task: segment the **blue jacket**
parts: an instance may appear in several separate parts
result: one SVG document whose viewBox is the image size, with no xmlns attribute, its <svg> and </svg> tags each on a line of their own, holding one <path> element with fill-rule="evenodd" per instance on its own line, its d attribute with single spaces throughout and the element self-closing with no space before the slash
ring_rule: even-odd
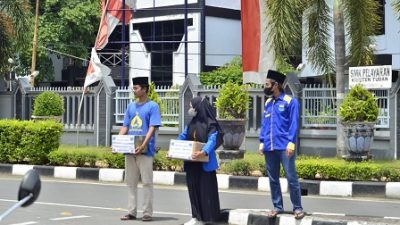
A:
<svg viewBox="0 0 400 225">
<path fill-rule="evenodd" d="M 212 171 L 217 170 L 219 166 L 218 163 L 216 156 L 215 150 L 217 134 L 219 132 L 215 132 L 208 136 L 208 139 L 206 144 L 204 145 L 202 150 L 209 156 L 209 161 L 207 162 L 203 162 L 203 170 L 208 172 Z M 178 140 L 187 140 L 188 130 L 187 126 L 182 133 L 178 135 Z"/>
<path fill-rule="evenodd" d="M 265 104 L 263 115 L 261 128 L 259 137 L 260 143 L 260 147 L 264 152 L 269 151 L 280 150 L 284 150 L 289 149 L 293 151 L 297 148 L 295 147 L 296 140 L 299 121 L 299 105 L 298 100 L 284 93 L 280 93 L 282 94 L 276 99 L 272 98 L 268 98 Z"/>
</svg>

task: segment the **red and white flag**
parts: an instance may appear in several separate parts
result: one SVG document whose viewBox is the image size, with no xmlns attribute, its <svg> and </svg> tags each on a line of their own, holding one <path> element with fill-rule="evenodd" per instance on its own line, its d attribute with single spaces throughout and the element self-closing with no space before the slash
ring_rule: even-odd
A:
<svg viewBox="0 0 400 225">
<path fill-rule="evenodd" d="M 92 48 L 90 61 L 88 67 L 84 85 L 84 89 L 85 88 L 94 83 L 97 81 L 101 80 L 103 77 L 107 76 L 111 73 L 111 69 L 106 66 L 102 64 L 98 56 L 95 48 Z"/>
<path fill-rule="evenodd" d="M 95 47 L 99 50 L 104 48 L 108 44 L 108 39 L 111 34 L 120 21 L 123 21 L 123 11 L 125 11 L 125 24 L 128 24 L 131 18 L 132 14 L 130 9 L 136 9 L 136 0 L 125 0 L 125 7 L 122 0 L 108 0 L 106 5 L 103 9 L 102 15 L 100 23 L 99 30 L 97 35 Z"/>
<path fill-rule="evenodd" d="M 265 12 L 266 6 L 266 0 L 241 0 L 241 12 L 242 34 L 242 53 L 243 75 L 243 83 L 251 83 L 264 84 L 268 69 L 274 69 L 274 64 L 275 58 L 272 44 L 270 39 L 268 39 L 267 27 L 268 17 Z"/>
<path fill-rule="evenodd" d="M 97 54 L 96 50 L 101 50 L 107 45 L 109 37 L 113 31 L 120 21 L 123 21 L 123 11 L 125 11 L 125 16 L 124 20 L 126 25 L 129 21 L 132 15 L 131 10 L 126 9 L 135 9 L 136 5 L 136 0 L 125 0 L 125 7 L 123 4 L 123 0 L 108 0 L 106 5 L 102 7 L 102 15 L 98 32 L 96 39 L 95 45 L 91 52 L 91 57 L 88 68 L 85 80 L 84 88 L 90 85 L 106 76 L 110 74 L 111 70 L 106 66 L 102 64 Z"/>
</svg>

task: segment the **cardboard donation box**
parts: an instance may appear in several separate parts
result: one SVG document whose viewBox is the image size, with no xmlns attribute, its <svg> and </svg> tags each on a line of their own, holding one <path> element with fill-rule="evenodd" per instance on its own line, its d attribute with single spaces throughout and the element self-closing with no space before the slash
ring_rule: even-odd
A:
<svg viewBox="0 0 400 225">
<path fill-rule="evenodd" d="M 133 154 L 135 151 L 136 147 L 140 146 L 143 142 L 145 138 L 145 136 L 127 135 L 112 135 L 112 152 L 114 153 L 129 154 Z M 142 154 L 147 152 L 147 145 L 146 147 L 142 152 Z"/>
<path fill-rule="evenodd" d="M 202 151 L 202 149 L 204 145 L 204 143 L 194 141 L 176 140 L 170 140 L 169 150 L 168 153 L 168 157 L 176 159 L 179 159 L 191 161 L 208 162 L 209 160 L 209 156 L 206 156 L 195 159 L 192 159 L 192 153 L 196 152 L 197 151 Z"/>
</svg>

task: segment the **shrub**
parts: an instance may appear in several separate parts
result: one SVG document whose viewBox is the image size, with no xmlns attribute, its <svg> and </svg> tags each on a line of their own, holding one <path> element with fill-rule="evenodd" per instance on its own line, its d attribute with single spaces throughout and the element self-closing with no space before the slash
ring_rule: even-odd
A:
<svg viewBox="0 0 400 225">
<path fill-rule="evenodd" d="M 85 148 L 86 147 L 80 148 L 73 147 L 69 149 L 59 149 L 56 151 L 50 153 L 49 156 L 49 161 L 51 165 L 64 165 L 66 166 L 71 165 L 81 167 L 86 167 L 88 166 L 93 167 L 97 167 L 96 163 L 102 161 L 104 157 L 103 154 L 105 153 L 101 150 L 97 150 L 93 149 L 90 150 Z"/>
<path fill-rule="evenodd" d="M 148 98 L 150 100 L 155 102 L 159 105 L 159 109 L 161 113 L 163 109 L 162 106 L 162 102 L 159 95 L 155 90 L 155 84 L 152 82 L 149 87 Z"/>
<path fill-rule="evenodd" d="M 227 82 L 222 88 L 218 97 L 216 101 L 216 106 L 218 113 L 218 117 L 221 119 L 242 119 L 246 117 L 246 113 L 249 105 L 249 95 L 246 90 L 244 85 L 239 85 L 231 82 Z"/>
<path fill-rule="evenodd" d="M 70 157 L 71 156 L 64 151 L 57 150 L 57 151 L 50 152 L 48 156 L 49 162 L 50 165 L 59 166 L 64 166 L 68 165 L 71 160 Z"/>
<path fill-rule="evenodd" d="M 12 163 L 17 162 L 21 163 L 42 164 L 46 164 L 48 161 L 48 154 L 59 147 L 59 142 L 63 127 L 62 124 L 50 120 L 38 122 L 28 121 L 6 120 L 0 120 L 0 134 L 1 138 L 0 147 L 0 160 L 3 162 L 8 162 Z"/>
<path fill-rule="evenodd" d="M 64 104 L 63 99 L 58 93 L 49 91 L 45 91 L 37 96 L 34 100 L 34 106 L 33 115 L 38 116 L 60 116 L 63 114 L 64 110 Z"/>
<path fill-rule="evenodd" d="M 340 108 L 339 113 L 340 117 L 342 118 L 343 122 L 376 122 L 378 115 L 378 107 L 376 99 L 372 93 L 366 89 L 361 85 L 356 85 L 350 90 L 348 94 L 345 98 Z"/>
<path fill-rule="evenodd" d="M 154 158 L 153 167 L 154 170 L 165 171 L 183 171 L 183 161 L 181 160 L 173 159 L 169 159 L 166 157 L 167 151 L 159 151 L 155 156 Z"/>
<path fill-rule="evenodd" d="M 108 153 L 104 153 L 103 155 L 103 159 L 104 161 L 107 165 L 107 167 L 112 168 L 116 168 L 123 169 L 125 166 L 125 158 L 123 154 L 114 154 L 110 152 Z"/>
<path fill-rule="evenodd" d="M 203 85 L 222 85 L 228 82 L 239 84 L 243 83 L 242 82 L 242 61 L 240 57 L 234 57 L 231 62 L 219 68 L 209 72 L 202 72 L 200 75 L 200 80 Z"/>
<path fill-rule="evenodd" d="M 221 166 L 221 170 L 229 174 L 231 174 L 241 176 L 247 176 L 251 175 L 252 170 L 251 163 L 247 161 L 243 160 L 233 160 Z"/>
</svg>

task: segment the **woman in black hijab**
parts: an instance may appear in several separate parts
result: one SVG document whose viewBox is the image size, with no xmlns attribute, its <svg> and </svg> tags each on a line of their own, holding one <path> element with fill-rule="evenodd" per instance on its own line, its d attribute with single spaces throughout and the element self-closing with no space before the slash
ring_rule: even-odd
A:
<svg viewBox="0 0 400 225">
<path fill-rule="evenodd" d="M 220 210 L 218 188 L 216 173 L 216 171 L 219 167 L 215 151 L 220 144 L 221 129 L 216 120 L 216 115 L 214 107 L 209 102 L 206 98 L 196 97 L 191 100 L 191 104 L 188 113 L 193 117 L 186 128 L 178 137 L 179 140 L 183 140 L 196 141 L 205 143 L 201 152 L 197 152 L 192 155 L 192 158 L 196 159 L 196 158 L 207 155 L 209 156 L 209 162 L 203 162 L 185 161 L 184 166 L 186 173 L 186 178 L 192 212 L 192 219 L 184 225 L 200 224 L 203 222 L 218 222 L 220 219 Z"/>
</svg>

